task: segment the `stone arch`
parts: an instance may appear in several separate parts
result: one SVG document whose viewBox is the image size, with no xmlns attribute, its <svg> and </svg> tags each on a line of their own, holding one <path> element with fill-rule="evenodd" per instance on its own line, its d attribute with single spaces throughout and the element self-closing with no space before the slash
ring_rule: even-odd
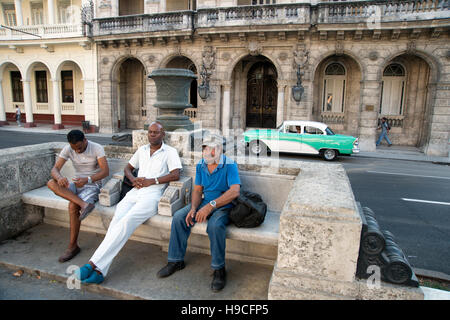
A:
<svg viewBox="0 0 450 320">
<path fill-rule="evenodd" d="M 330 50 L 317 57 L 312 59 L 309 65 L 312 66 L 311 71 L 311 75 L 315 75 L 318 67 L 324 60 L 332 56 L 348 56 L 354 60 L 356 62 L 360 69 L 362 74 L 362 78 L 360 79 L 366 79 L 367 71 L 365 64 L 362 63 L 360 59 L 356 54 L 352 52 L 347 50 L 343 50 L 342 53 L 337 54 L 335 50 Z"/>
<path fill-rule="evenodd" d="M 312 95 L 313 99 L 312 110 L 312 120 L 323 122 L 327 124 L 338 133 L 347 134 L 357 136 L 359 123 L 361 99 L 361 82 L 364 78 L 364 73 L 361 62 L 350 55 L 345 53 L 337 55 L 335 51 L 331 51 L 323 55 L 313 61 L 311 70 L 312 80 Z M 344 67 L 345 71 L 345 76 L 325 76 L 326 67 L 333 63 L 338 63 Z M 326 97 L 331 97 L 333 107 L 329 109 L 324 107 Z"/>
<path fill-rule="evenodd" d="M 149 73 L 148 66 L 145 62 L 143 58 L 143 57 L 137 55 L 127 54 L 125 55 L 121 55 L 115 59 L 111 68 L 110 75 L 110 80 L 114 82 L 115 81 L 117 81 L 117 77 L 116 77 L 118 69 L 119 69 L 122 63 L 128 59 L 134 59 L 139 61 L 142 65 L 144 67 L 145 73 L 147 76 Z"/>
<path fill-rule="evenodd" d="M 67 59 L 63 59 L 59 61 L 56 65 L 57 65 L 57 67 L 55 71 L 55 79 L 53 80 L 61 80 L 60 77 L 60 72 L 62 68 L 65 63 L 70 62 L 74 63 L 80 70 L 82 75 L 82 79 L 86 79 L 86 74 L 85 69 L 82 64 L 78 61 L 74 59 L 69 58 Z"/>
<path fill-rule="evenodd" d="M 18 69 L 21 74 L 22 78 L 24 78 L 25 73 L 22 65 L 21 65 L 15 61 L 10 59 L 6 59 L 0 63 L 0 80 L 2 79 L 4 68 L 11 64 L 12 65 L 13 65 Z"/>
<path fill-rule="evenodd" d="M 25 81 L 31 81 L 31 72 L 33 68 L 33 66 L 40 63 L 42 64 L 49 70 L 51 79 L 54 79 L 55 75 L 55 69 L 50 67 L 49 64 L 41 60 L 33 60 L 32 62 L 28 63 L 24 69 L 25 71 L 24 76 L 25 74 L 25 78 L 22 79 Z"/>
<path fill-rule="evenodd" d="M 110 73 L 111 99 L 111 116 L 113 133 L 122 129 L 143 129 L 147 118 L 148 107 L 147 90 L 147 83 L 148 67 L 141 56 L 129 54 L 118 56 L 112 65 Z M 142 77 L 139 77 L 138 73 L 120 69 L 127 62 L 127 67 L 142 72 Z"/>
<path fill-rule="evenodd" d="M 227 81 L 232 81 L 233 72 L 236 67 L 238 63 L 240 63 L 243 58 L 250 55 L 251 54 L 247 51 L 240 54 L 235 58 L 234 58 L 230 64 L 232 68 L 227 68 L 227 70 L 232 70 L 230 71 L 224 71 L 224 79 Z M 265 53 L 258 54 L 268 59 L 275 67 L 277 73 L 278 79 L 279 80 L 287 80 L 282 71 L 281 65 L 277 62 L 277 58 L 276 60 L 272 55 Z"/>
<path fill-rule="evenodd" d="M 381 82 L 383 71 L 386 67 L 389 64 L 396 58 L 400 56 L 406 55 L 410 55 L 417 56 L 423 59 L 427 63 L 430 68 L 430 82 L 433 83 L 439 81 L 440 77 L 441 63 L 434 57 L 428 53 L 424 51 L 418 50 L 411 51 L 405 50 L 400 50 L 402 51 L 397 51 L 384 58 L 379 65 L 380 67 L 377 72 L 377 80 Z"/>
<path fill-rule="evenodd" d="M 229 110 L 232 129 L 244 129 L 247 127 L 263 127 L 272 128 L 276 127 L 279 106 L 278 95 L 278 83 L 282 74 L 281 70 L 277 69 L 277 65 L 268 57 L 262 54 L 258 55 L 251 55 L 247 53 L 244 55 L 240 55 L 240 59 L 234 63 L 229 76 L 224 79 L 229 79 L 223 83 L 228 86 L 230 91 L 230 105 Z M 260 73 L 260 77 L 252 77 L 250 72 Z"/>
<path fill-rule="evenodd" d="M 404 92 L 402 95 L 401 111 L 397 114 L 385 114 L 382 109 L 389 100 L 385 100 L 386 90 L 383 90 L 380 99 L 380 105 L 377 110 L 379 117 L 386 116 L 391 127 L 390 136 L 392 143 L 399 145 L 415 146 L 423 149 L 429 139 L 432 118 L 431 111 L 434 92 L 428 84 L 437 82 L 440 77 L 439 62 L 428 54 L 422 51 L 416 50 L 412 51 L 406 50 L 402 50 L 394 53 L 383 59 L 377 72 L 377 79 L 383 87 L 386 85 L 383 80 L 383 72 L 388 65 L 392 63 L 399 63 L 405 70 Z"/>
<path fill-rule="evenodd" d="M 193 55 L 185 53 L 186 52 L 173 52 L 163 58 L 160 62 L 158 66 L 158 68 L 166 68 L 167 64 L 175 58 L 178 57 L 184 57 L 192 61 L 193 65 L 194 64 L 197 71 L 198 72 L 200 72 L 201 68 L 200 69 L 201 63 L 197 62 Z"/>
</svg>

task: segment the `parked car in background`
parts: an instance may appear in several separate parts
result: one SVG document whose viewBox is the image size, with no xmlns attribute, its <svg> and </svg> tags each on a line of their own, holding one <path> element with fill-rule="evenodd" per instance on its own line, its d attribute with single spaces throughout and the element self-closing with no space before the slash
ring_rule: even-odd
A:
<svg viewBox="0 0 450 320">
<path fill-rule="evenodd" d="M 250 153 L 257 156 L 264 155 L 271 152 L 280 152 L 304 154 L 314 154 L 319 155 L 328 161 L 334 160 L 340 155 L 349 155 L 359 152 L 358 138 L 351 136 L 336 134 L 324 123 L 309 121 L 285 121 L 276 129 L 255 129 L 244 131 L 244 141 L 248 147 Z"/>
</svg>

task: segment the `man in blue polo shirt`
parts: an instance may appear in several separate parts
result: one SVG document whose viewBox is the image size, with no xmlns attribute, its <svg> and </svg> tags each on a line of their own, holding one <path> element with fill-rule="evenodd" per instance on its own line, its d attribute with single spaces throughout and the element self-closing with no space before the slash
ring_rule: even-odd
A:
<svg viewBox="0 0 450 320">
<path fill-rule="evenodd" d="M 203 140 L 202 149 L 203 159 L 196 165 L 196 174 L 191 203 L 178 211 L 173 215 L 168 255 L 168 264 L 157 273 L 160 278 L 166 277 L 185 267 L 184 258 L 186 251 L 188 238 L 192 227 L 195 223 L 202 223 L 207 221 L 207 231 L 210 241 L 211 254 L 212 258 L 211 266 L 214 270 L 214 277 L 210 287 L 215 293 L 224 288 L 226 282 L 225 259 L 226 235 L 226 227 L 229 222 L 229 212 L 233 206 L 231 202 L 240 195 L 240 181 L 237 164 L 222 153 L 223 138 L 213 134 Z"/>
</svg>

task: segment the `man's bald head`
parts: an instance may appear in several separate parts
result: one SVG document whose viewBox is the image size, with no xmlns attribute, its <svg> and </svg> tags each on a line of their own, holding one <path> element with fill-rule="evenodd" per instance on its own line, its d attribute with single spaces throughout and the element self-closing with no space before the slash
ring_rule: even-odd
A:
<svg viewBox="0 0 450 320">
<path fill-rule="evenodd" d="M 152 146 L 156 146 L 161 145 L 162 142 L 165 135 L 165 131 L 163 126 L 160 122 L 156 121 L 154 121 L 149 125 L 148 130 L 148 139 L 151 145 Z"/>
</svg>

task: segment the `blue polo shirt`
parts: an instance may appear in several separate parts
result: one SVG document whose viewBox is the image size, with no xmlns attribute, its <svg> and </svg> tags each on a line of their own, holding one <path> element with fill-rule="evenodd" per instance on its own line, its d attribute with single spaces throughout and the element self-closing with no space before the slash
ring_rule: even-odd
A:
<svg viewBox="0 0 450 320">
<path fill-rule="evenodd" d="M 199 208 L 218 198 L 229 189 L 231 185 L 237 184 L 241 184 L 239 176 L 237 164 L 231 159 L 222 154 L 218 165 L 212 173 L 209 173 L 207 165 L 204 159 L 200 160 L 196 167 L 195 185 L 202 186 L 203 190 L 204 198 Z M 225 208 L 229 208 L 233 206 L 231 203 L 223 207 Z"/>
</svg>

